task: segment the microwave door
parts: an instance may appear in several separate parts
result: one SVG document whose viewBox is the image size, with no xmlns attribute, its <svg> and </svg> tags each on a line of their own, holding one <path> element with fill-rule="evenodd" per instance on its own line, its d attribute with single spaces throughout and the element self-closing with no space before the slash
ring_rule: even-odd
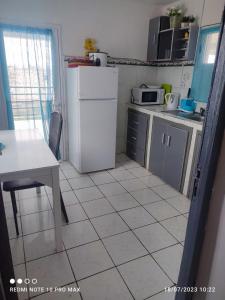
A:
<svg viewBox="0 0 225 300">
<path fill-rule="evenodd" d="M 153 104 L 158 104 L 158 92 L 156 91 L 143 91 L 142 94 L 142 102 L 141 100 L 142 104 L 141 102 L 142 105 Z"/>
</svg>

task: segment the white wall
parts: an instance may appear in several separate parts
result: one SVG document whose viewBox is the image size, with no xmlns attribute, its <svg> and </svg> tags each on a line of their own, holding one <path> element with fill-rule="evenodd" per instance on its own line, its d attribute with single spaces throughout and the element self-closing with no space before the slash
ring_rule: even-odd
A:
<svg viewBox="0 0 225 300">
<path fill-rule="evenodd" d="M 96 39 L 98 43 L 98 47 L 102 50 L 108 51 L 111 56 L 126 57 L 141 59 L 146 59 L 147 51 L 148 21 L 151 17 L 158 14 L 157 6 L 151 5 L 150 1 L 128 0 L 30 0 L 0 0 L 0 19 L 25 23 L 35 23 L 46 24 L 51 23 L 56 24 L 60 24 L 62 28 L 63 50 L 65 55 L 83 55 L 83 42 L 86 37 L 92 37 Z"/>
<path fill-rule="evenodd" d="M 57 24 L 61 26 L 62 30 L 62 42 L 64 55 L 83 55 L 83 42 L 86 37 L 94 37 L 97 41 L 97 45 L 100 49 L 108 52 L 111 56 L 120 57 L 127 57 L 146 60 L 147 52 L 149 18 L 160 15 L 160 6 L 151 5 L 150 1 L 128 0 L 23 0 L 0 0 L 0 21 L 6 21 L 16 23 L 40 25 L 49 24 Z M 118 113 L 117 136 L 117 152 L 124 151 L 125 148 L 127 104 L 130 100 L 130 89 L 138 85 L 143 82 L 151 82 L 152 70 L 148 67 L 124 66 L 119 66 L 119 94 Z"/>
</svg>

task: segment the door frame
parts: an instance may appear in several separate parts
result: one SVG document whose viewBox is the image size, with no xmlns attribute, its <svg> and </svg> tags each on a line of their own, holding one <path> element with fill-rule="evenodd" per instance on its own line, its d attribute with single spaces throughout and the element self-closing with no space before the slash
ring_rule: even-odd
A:
<svg viewBox="0 0 225 300">
<path fill-rule="evenodd" d="M 224 117 L 225 113 L 225 37 L 225 10 L 223 14 L 218 43 L 216 59 L 213 72 L 209 100 L 207 104 L 206 117 L 203 126 L 203 134 L 195 181 L 194 187 L 195 191 L 192 197 L 185 242 L 183 255 L 181 263 L 180 271 L 177 285 L 178 289 L 184 287 L 195 287 L 197 274 L 200 262 L 200 258 L 205 232 L 205 228 L 207 221 L 209 207 L 216 170 L 225 126 L 225 121 Z M 193 296 L 192 292 L 186 293 L 181 290 L 176 293 L 176 300 L 190 300 Z"/>
</svg>

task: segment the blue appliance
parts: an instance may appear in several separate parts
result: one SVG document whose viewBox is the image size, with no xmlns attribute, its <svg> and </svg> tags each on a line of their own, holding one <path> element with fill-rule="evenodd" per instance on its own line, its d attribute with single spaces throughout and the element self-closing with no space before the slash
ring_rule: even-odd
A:
<svg viewBox="0 0 225 300">
<path fill-rule="evenodd" d="M 184 98 L 180 100 L 180 103 L 178 109 L 184 112 L 189 113 L 194 113 L 196 108 L 196 104 L 197 105 L 193 98 Z"/>
</svg>

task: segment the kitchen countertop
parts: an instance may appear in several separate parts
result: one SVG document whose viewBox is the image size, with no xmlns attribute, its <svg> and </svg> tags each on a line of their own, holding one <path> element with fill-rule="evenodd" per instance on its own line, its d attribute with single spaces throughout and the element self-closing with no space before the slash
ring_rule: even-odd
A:
<svg viewBox="0 0 225 300">
<path fill-rule="evenodd" d="M 184 118 L 180 116 L 172 115 L 168 114 L 167 112 L 163 112 L 163 110 L 166 110 L 166 106 L 164 105 L 157 105 L 145 106 L 141 106 L 134 104 L 129 103 L 128 106 L 130 108 L 147 114 L 150 115 L 156 116 L 166 120 L 180 124 L 182 124 L 196 129 L 202 131 L 203 123 L 204 122 L 200 122 Z"/>
</svg>

